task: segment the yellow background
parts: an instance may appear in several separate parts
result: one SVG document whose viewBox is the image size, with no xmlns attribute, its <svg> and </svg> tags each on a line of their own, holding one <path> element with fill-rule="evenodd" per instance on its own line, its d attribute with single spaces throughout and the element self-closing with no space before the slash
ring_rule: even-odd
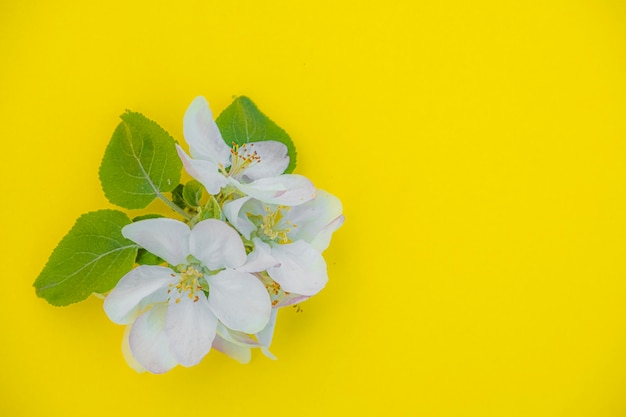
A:
<svg viewBox="0 0 626 417">
<path fill-rule="evenodd" d="M 351 2 L 323 1 L 104 1 L 0 1 L 0 96 L 2 277 L 0 307 L 0 416 L 343 415 L 491 416 L 624 416 L 626 405 L 626 7 L 619 0 Z M 81 213 L 107 207 L 96 172 L 110 136 L 125 108 L 145 113 L 182 142 L 182 116 L 193 97 L 204 94 L 217 114 L 241 93 L 249 96 L 294 138 L 299 154 L 297 171 L 342 199 L 347 220 L 326 252 L 330 281 L 324 292 L 302 305 L 304 312 L 281 311 L 272 350 L 280 360 L 273 362 L 256 353 L 245 367 L 214 351 L 196 368 L 177 368 L 164 376 L 137 374 L 126 366 L 120 351 L 123 328 L 108 321 L 97 298 L 65 308 L 54 308 L 36 297 L 32 284 L 54 247 Z M 157 202 L 150 209 L 165 212 Z"/>
</svg>

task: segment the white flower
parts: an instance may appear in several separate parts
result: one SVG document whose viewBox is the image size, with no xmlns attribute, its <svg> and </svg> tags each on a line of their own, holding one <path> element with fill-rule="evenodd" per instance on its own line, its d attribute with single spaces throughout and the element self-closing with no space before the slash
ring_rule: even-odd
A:
<svg viewBox="0 0 626 417">
<path fill-rule="evenodd" d="M 283 173 L 289 164 L 289 159 L 286 146 L 278 141 L 265 141 L 248 143 L 240 147 L 234 144 L 232 148 L 226 145 L 216 124 L 213 119 L 211 111 L 204 97 L 196 97 L 184 115 L 184 134 L 190 150 L 191 158 L 177 145 L 178 153 L 187 172 L 204 186 L 210 194 L 217 195 L 222 188 L 231 185 L 243 193 L 265 202 L 292 206 L 306 202 L 315 197 L 315 189 L 312 183 L 303 176 Z"/>
<path fill-rule="evenodd" d="M 294 207 L 266 204 L 249 197 L 240 198 L 224 205 L 223 211 L 226 217 L 246 239 L 251 239 L 255 245 L 255 252 L 260 257 L 267 259 L 266 264 L 272 263 L 268 259 L 275 259 L 279 264 L 267 268 L 267 273 L 284 291 L 309 296 L 314 295 L 324 287 L 328 279 L 325 262 L 321 254 L 328 246 L 333 232 L 343 224 L 342 205 L 336 197 L 319 189 L 316 199 Z"/>
<path fill-rule="evenodd" d="M 251 273 L 265 269 L 268 264 L 261 264 L 255 252 L 249 255 L 257 261 L 250 263 L 239 234 L 224 222 L 212 219 L 199 222 L 191 231 L 186 224 L 172 219 L 159 218 L 140 221 L 126 226 L 121 230 L 124 236 L 173 265 L 176 269 L 160 266 L 139 266 L 125 275 L 104 301 L 104 308 L 111 321 L 120 324 L 132 324 L 128 336 L 128 350 L 141 367 L 153 373 L 165 372 L 178 364 L 192 366 L 198 363 L 209 351 L 215 339 L 218 324 L 242 333 L 257 333 L 266 327 L 270 318 L 271 310 L 270 298 L 263 284 Z"/>
</svg>

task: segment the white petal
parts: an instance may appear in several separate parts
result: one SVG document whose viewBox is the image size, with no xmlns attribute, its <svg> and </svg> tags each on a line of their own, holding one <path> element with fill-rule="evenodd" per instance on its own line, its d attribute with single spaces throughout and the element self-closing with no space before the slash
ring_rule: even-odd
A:
<svg viewBox="0 0 626 417">
<path fill-rule="evenodd" d="M 228 269 L 207 278 L 209 285 L 209 303 L 213 312 L 224 325 L 231 329 L 247 333 L 255 333 L 264 328 L 270 318 L 271 304 L 269 296 L 263 284 L 256 278 L 249 274 Z"/>
<path fill-rule="evenodd" d="M 132 326 L 129 337 L 129 344 L 132 355 L 143 368 L 153 373 L 164 373 L 178 364 L 173 356 L 168 346 L 168 341 L 164 329 L 164 321 L 167 310 L 167 305 L 160 304 L 138 317 Z"/>
<path fill-rule="evenodd" d="M 178 297 L 172 296 L 170 300 L 165 320 L 165 329 L 172 354 L 181 365 L 188 367 L 198 364 L 209 351 L 216 333 L 217 320 L 209 307 L 207 300 L 203 293 L 199 293 L 197 302 L 190 298 L 185 292 Z"/>
<path fill-rule="evenodd" d="M 137 372 L 142 373 L 147 371 L 133 356 L 131 351 L 129 342 L 130 332 L 132 326 L 128 325 L 130 326 L 126 326 L 122 341 L 122 353 L 124 358 L 129 366 Z"/>
<path fill-rule="evenodd" d="M 281 264 L 279 267 L 269 268 L 268 273 L 275 281 L 279 283 L 284 291 L 305 295 L 313 295 L 320 291 L 326 284 L 328 280 L 326 264 L 321 254 L 304 241 L 297 241 L 290 244 L 276 245 L 272 247 L 272 254 Z"/>
<path fill-rule="evenodd" d="M 317 190 L 316 198 L 306 203 L 292 208 L 288 213 L 288 219 L 298 226 L 293 228 L 293 232 L 291 236 L 292 240 L 304 240 L 310 243 L 317 239 L 315 247 L 321 252 L 326 249 L 332 233 L 343 223 L 342 210 L 342 205 L 339 199 L 331 194 L 321 190 Z M 317 237 L 321 233 L 325 235 Z"/>
<path fill-rule="evenodd" d="M 259 162 L 255 163 L 245 170 L 244 174 L 248 179 L 253 180 L 269 177 L 275 177 L 282 174 L 290 163 L 287 146 L 280 142 L 274 141 L 264 141 L 262 142 L 254 142 L 247 144 L 248 149 L 257 153 L 260 158 Z"/>
<path fill-rule="evenodd" d="M 104 302 L 104 309 L 108 317 L 114 322 L 120 324 L 128 324 L 135 318 L 137 314 L 151 303 L 162 302 L 167 301 L 167 285 L 178 280 L 173 274 L 172 270 L 166 267 L 142 265 L 130 271 L 121 279 L 113 290 L 109 293 Z"/>
<path fill-rule="evenodd" d="M 345 219 L 343 215 L 341 215 L 334 220 L 321 230 L 310 242 L 311 246 L 321 253 L 327 249 L 330 243 L 331 238 L 334 231 L 338 229 L 343 224 Z"/>
<path fill-rule="evenodd" d="M 218 165 L 213 162 L 207 160 L 190 158 L 179 145 L 176 145 L 177 151 L 180 158 L 187 173 L 201 183 L 206 189 L 209 194 L 214 195 L 219 193 L 220 189 L 227 184 L 227 179 L 219 172 Z"/>
<path fill-rule="evenodd" d="M 217 333 L 219 336 L 228 341 L 235 344 L 246 347 L 259 347 L 260 345 L 256 335 L 249 334 L 229 329 L 220 322 L 218 322 Z"/>
<path fill-rule="evenodd" d="M 211 161 L 216 165 L 221 163 L 228 168 L 230 161 L 230 147 L 225 143 L 215 122 L 212 113 L 206 100 L 203 96 L 196 97 L 188 108 L 184 116 L 184 135 L 190 149 L 191 155 L 195 158 Z"/>
<path fill-rule="evenodd" d="M 313 199 L 316 194 L 315 186 L 304 176 L 292 174 L 287 174 L 275 177 L 263 178 L 254 181 L 248 184 L 243 184 L 236 181 L 231 178 L 230 182 L 241 191 L 250 196 L 267 203 L 291 206 L 302 204 Z"/>
<path fill-rule="evenodd" d="M 246 254 L 244 246 L 240 236 L 233 228 L 220 220 L 212 219 L 207 219 L 196 224 L 191 233 L 190 242 L 190 246 L 191 254 L 201 261 L 205 266 L 212 270 L 218 270 L 225 267 L 235 268 L 244 264 L 246 260 Z"/>
<path fill-rule="evenodd" d="M 257 238 L 253 238 L 254 246 L 254 250 L 248 255 L 246 263 L 237 269 L 238 271 L 245 272 L 261 272 L 271 267 L 275 267 L 280 265 L 279 261 L 274 258 L 271 254 L 271 249 L 269 245 Z"/>
<path fill-rule="evenodd" d="M 189 241 L 190 229 L 186 224 L 176 220 L 167 218 L 156 218 L 144 220 L 129 224 L 122 229 L 123 236 L 133 241 L 150 252 L 160 257 L 172 265 L 176 265 L 186 263 L 186 259 L 189 254 Z"/>
<path fill-rule="evenodd" d="M 242 211 L 244 205 L 248 206 L 246 203 L 250 201 L 252 197 L 242 197 L 224 204 L 222 209 L 226 218 L 246 239 L 250 239 L 250 235 L 257 227 L 250 221 L 246 215 L 247 210 Z"/>
<path fill-rule="evenodd" d="M 246 347 L 235 344 L 226 340 L 217 335 L 213 342 L 213 348 L 221 352 L 243 364 L 249 363 L 251 359 L 251 349 Z"/>
<path fill-rule="evenodd" d="M 275 327 L 278 309 L 272 309 L 270 319 L 268 323 L 264 329 L 260 331 L 257 335 L 259 342 L 262 346 L 261 349 L 265 356 L 273 360 L 278 359 L 269 351 L 269 347 L 271 344 Z"/>
</svg>

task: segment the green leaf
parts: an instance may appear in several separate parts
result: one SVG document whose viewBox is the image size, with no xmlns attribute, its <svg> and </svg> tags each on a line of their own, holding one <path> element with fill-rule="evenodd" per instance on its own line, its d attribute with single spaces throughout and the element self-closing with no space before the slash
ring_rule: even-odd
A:
<svg viewBox="0 0 626 417">
<path fill-rule="evenodd" d="M 147 251 L 146 249 L 140 248 L 137 253 L 135 262 L 140 265 L 158 265 L 164 263 L 165 261 L 159 257 Z"/>
<path fill-rule="evenodd" d="M 121 116 L 122 121 L 115 130 L 107 148 L 101 164 L 99 174 L 103 190 L 109 201 L 119 206 L 129 209 L 135 209 L 144 208 L 162 193 L 172 191 L 179 183 L 182 168 L 182 164 L 177 154 L 174 139 L 160 126 L 139 113 L 128 111 Z"/>
<path fill-rule="evenodd" d="M 197 180 L 192 180 L 185 184 L 183 189 L 182 196 L 186 204 L 191 207 L 199 207 L 202 198 L 203 192 L 203 187 Z"/>
<path fill-rule="evenodd" d="M 171 193 L 172 199 L 171 199 L 174 204 L 182 209 L 186 208 L 187 206 L 183 198 L 183 191 L 184 187 L 183 184 L 178 184 L 175 188 Z"/>
<path fill-rule="evenodd" d="M 132 219 L 133 224 L 135 222 L 137 222 L 143 220 L 158 218 L 162 218 L 166 217 L 160 214 L 152 213 L 148 214 L 146 214 L 137 216 Z"/>
<path fill-rule="evenodd" d="M 207 203 L 201 209 L 199 215 L 199 220 L 213 219 L 217 219 L 222 220 L 222 211 L 220 206 L 215 197 L 211 195 Z"/>
<path fill-rule="evenodd" d="M 138 246 L 122 236 L 121 229 L 131 222 L 127 215 L 117 210 L 101 210 L 82 215 L 54 250 L 42 271 L 34 283 L 37 295 L 45 299 L 51 304 L 59 306 L 68 305 L 85 299 L 93 292 L 103 293 L 112 289 L 117 283 L 134 265 Z"/>
<path fill-rule="evenodd" d="M 295 169 L 297 156 L 295 146 L 288 134 L 260 111 L 257 107 L 248 97 L 240 96 L 235 99 L 218 117 L 216 121 L 222 136 L 227 145 L 231 146 L 233 142 L 239 145 L 246 143 L 272 140 L 280 142 L 287 145 L 290 161 L 285 173 L 291 173 Z"/>
</svg>

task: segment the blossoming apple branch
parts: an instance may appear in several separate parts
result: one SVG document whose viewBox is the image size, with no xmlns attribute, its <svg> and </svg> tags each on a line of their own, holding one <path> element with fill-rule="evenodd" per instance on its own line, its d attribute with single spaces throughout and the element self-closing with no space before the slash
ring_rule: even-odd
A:
<svg viewBox="0 0 626 417">
<path fill-rule="evenodd" d="M 126 209 L 143 209 L 157 198 L 166 203 L 181 220 L 152 214 L 131 218 L 120 210 L 99 210 L 82 215 L 55 249 L 34 284 L 38 295 L 54 305 L 63 306 L 84 300 L 92 293 L 105 294 L 104 311 L 113 322 L 127 326 L 122 351 L 129 365 L 136 370 L 163 373 L 178 365 L 191 366 L 198 364 L 211 349 L 216 349 L 243 363 L 249 362 L 252 348 L 260 348 L 267 357 L 274 358 L 269 349 L 279 308 L 302 302 L 322 290 L 328 281 L 326 264 L 322 254 L 329 244 L 333 232 L 343 224 L 341 201 L 329 193 L 316 189 L 306 177 L 292 173 L 296 165 L 295 147 L 289 136 L 265 115 L 246 97 L 239 97 L 215 119 L 204 97 L 197 97 L 184 114 L 184 135 L 189 148 L 189 154 L 161 127 L 141 114 L 127 111 L 112 137 L 100 166 L 100 178 L 103 190 L 110 202 Z M 194 180 L 180 184 L 182 167 Z"/>
</svg>

